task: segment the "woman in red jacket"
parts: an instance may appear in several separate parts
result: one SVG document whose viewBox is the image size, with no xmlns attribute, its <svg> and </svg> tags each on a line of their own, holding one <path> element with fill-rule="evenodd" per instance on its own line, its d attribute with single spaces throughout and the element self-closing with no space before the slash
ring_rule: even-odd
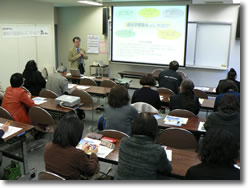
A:
<svg viewBox="0 0 248 188">
<path fill-rule="evenodd" d="M 16 73 L 12 75 L 10 81 L 11 85 L 12 86 L 7 88 L 3 99 L 2 106 L 4 108 L 11 114 L 15 121 L 17 121 L 23 123 L 30 123 L 27 111 L 27 108 L 30 108 L 35 105 L 32 99 L 31 100 L 31 95 L 26 89 L 22 87 L 24 82 L 23 75 L 19 73 Z"/>
</svg>

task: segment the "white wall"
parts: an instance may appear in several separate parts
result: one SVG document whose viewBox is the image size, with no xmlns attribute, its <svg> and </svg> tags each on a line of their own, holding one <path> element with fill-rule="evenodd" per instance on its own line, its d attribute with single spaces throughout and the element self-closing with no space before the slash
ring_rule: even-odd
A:
<svg viewBox="0 0 248 188">
<path fill-rule="evenodd" d="M 83 44 L 81 45 L 85 48 L 87 47 L 86 42 L 87 34 L 101 34 L 102 28 L 102 8 L 92 7 L 79 7 L 75 8 L 59 8 L 58 12 L 59 24 L 59 62 L 68 62 L 67 57 L 67 51 L 72 45 L 71 39 L 76 35 L 79 35 L 82 39 Z M 229 63 L 229 67 L 235 68 L 238 74 L 238 81 L 240 78 L 240 41 L 235 40 L 236 26 L 237 22 L 238 8 L 240 6 L 234 5 L 190 5 L 189 12 L 189 21 L 214 22 L 227 22 L 232 23 L 232 35 L 230 55 Z M 227 71 L 214 70 L 204 69 L 187 68 L 182 70 L 188 75 L 187 76 L 195 82 L 195 85 L 210 86 L 215 87 L 220 79 L 226 78 Z M 118 72 L 126 70 L 133 71 L 141 71 L 150 72 L 157 67 L 147 66 L 139 66 L 122 64 L 112 63 L 110 66 L 110 76 L 113 77 L 118 78 L 119 76 Z M 96 59 L 102 59 L 107 63 L 107 55 L 94 55 L 90 54 L 87 62 L 87 67 Z M 135 80 L 132 85 L 134 86 L 138 86 L 138 80 Z M 88 68 L 86 70 L 89 74 Z"/>
<path fill-rule="evenodd" d="M 50 3 L 43 3 L 35 2 L 27 0 L 0 0 L 0 25 L 11 24 L 37 24 L 45 26 L 49 28 L 49 37 L 33 37 L 15 38 L 11 38 L 5 39 L 1 38 L 0 49 L 0 59 L 1 59 L 0 63 L 1 67 L 0 80 L 4 88 L 10 85 L 9 80 L 12 73 L 18 72 L 22 72 L 27 60 L 34 59 L 37 61 L 38 66 L 40 70 L 44 67 L 48 67 L 50 70 L 55 64 L 54 37 L 54 6 Z"/>
</svg>

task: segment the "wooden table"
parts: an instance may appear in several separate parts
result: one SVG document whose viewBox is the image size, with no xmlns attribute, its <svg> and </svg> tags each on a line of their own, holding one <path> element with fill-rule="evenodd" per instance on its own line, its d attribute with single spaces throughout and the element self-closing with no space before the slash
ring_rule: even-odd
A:
<svg viewBox="0 0 248 188">
<path fill-rule="evenodd" d="M 108 77 L 94 77 L 94 79 L 92 79 L 98 83 L 98 85 L 100 85 L 102 81 L 107 80 L 112 80 Z M 84 78 L 82 77 L 77 77 L 70 75 L 68 75 L 65 77 L 69 80 L 80 80 Z"/>
<path fill-rule="evenodd" d="M 134 78 L 139 79 L 143 76 L 147 74 L 150 74 L 150 72 L 140 72 L 126 71 L 122 71 L 117 73 L 120 74 L 121 78 Z"/>
<path fill-rule="evenodd" d="M 216 96 L 217 95 L 216 90 L 216 88 L 215 87 L 201 86 L 195 86 L 196 89 L 199 89 L 203 91 L 209 95 L 214 96 Z M 210 88 L 207 90 L 203 89 L 205 88 Z"/>
<path fill-rule="evenodd" d="M 3 155 L 9 158 L 22 162 L 24 167 L 24 173 L 25 175 L 28 174 L 29 171 L 27 159 L 27 152 L 26 141 L 26 137 L 25 133 L 33 129 L 34 127 L 34 126 L 27 124 L 21 123 L 14 121 L 9 125 L 16 127 L 21 128 L 23 129 L 21 130 L 16 133 L 11 135 L 6 138 L 3 139 L 4 142 L 8 142 L 9 140 L 14 138 L 14 137 L 18 138 L 18 139 L 21 143 L 21 148 L 22 154 L 21 156 L 17 156 L 11 153 L 4 151 L 2 151 Z M 5 123 L 10 120 L 7 119 L 1 118 L 0 118 L 0 123 Z"/>
<path fill-rule="evenodd" d="M 46 102 L 41 104 L 37 105 L 38 106 L 47 110 L 48 110 L 56 112 L 63 113 L 63 114 L 68 112 L 72 110 L 71 109 L 65 108 L 62 107 L 56 104 L 55 99 L 50 98 L 46 98 Z"/>
<path fill-rule="evenodd" d="M 95 95 L 105 97 L 107 97 L 110 92 L 111 88 L 104 87 L 98 86 L 89 86 L 89 88 L 84 90 L 93 95 Z"/>
<path fill-rule="evenodd" d="M 172 160 L 171 162 L 172 166 L 172 170 L 171 174 L 173 175 L 182 177 L 186 175 L 187 170 L 192 166 L 200 163 L 200 161 L 198 155 L 198 154 L 193 151 L 187 150 L 177 149 L 169 147 L 166 149 L 171 150 L 172 150 Z M 113 164 L 118 165 L 119 154 L 120 140 L 121 139 L 116 139 L 117 141 L 115 145 L 115 149 L 109 155 L 104 158 L 99 158 L 99 161 L 105 162 Z"/>
</svg>

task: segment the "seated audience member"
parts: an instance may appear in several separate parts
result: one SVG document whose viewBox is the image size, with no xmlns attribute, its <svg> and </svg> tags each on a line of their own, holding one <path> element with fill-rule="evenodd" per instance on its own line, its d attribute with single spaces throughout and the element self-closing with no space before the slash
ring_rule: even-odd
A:
<svg viewBox="0 0 248 188">
<path fill-rule="evenodd" d="M 211 129 L 217 128 L 226 129 L 230 131 L 234 136 L 239 143 L 240 139 L 240 105 L 238 100 L 237 97 L 231 94 L 225 94 L 220 101 L 218 109 L 218 111 L 212 113 L 208 116 L 207 120 L 204 125 L 205 129 L 208 131 Z"/>
<path fill-rule="evenodd" d="M 225 129 L 216 128 L 208 131 L 205 136 L 201 144 L 200 151 L 199 155 L 202 162 L 200 164 L 193 166 L 187 171 L 186 175 L 186 179 L 191 180 L 240 180 L 240 170 L 234 166 L 235 160 L 239 160 L 239 148 L 238 144 L 235 140 L 233 134 L 229 130 Z"/>
<path fill-rule="evenodd" d="M 228 77 L 224 80 L 229 80 L 235 81 L 234 82 L 236 85 L 238 89 L 237 92 L 241 93 L 240 92 L 240 82 L 236 80 L 237 76 L 237 75 L 236 71 L 232 68 L 231 68 L 227 75 L 227 76 Z M 220 94 L 220 83 L 223 81 L 225 81 L 223 80 L 220 80 L 218 85 L 216 89 L 216 93 L 219 94 Z"/>
<path fill-rule="evenodd" d="M 231 94 L 235 95 L 238 99 L 240 102 L 240 93 L 236 92 L 238 91 L 238 89 L 235 83 L 233 82 L 235 81 L 229 80 L 224 80 L 220 83 L 219 88 L 220 94 L 217 96 L 215 102 L 214 107 L 214 111 L 217 111 L 219 103 L 222 97 L 227 94 Z"/>
<path fill-rule="evenodd" d="M 4 91 L 2 87 L 1 82 L 0 83 L 0 106 L 2 104 L 2 100 L 5 92 Z"/>
<path fill-rule="evenodd" d="M 179 89 L 178 89 L 182 81 L 182 76 L 176 72 L 178 70 L 179 66 L 178 62 L 176 61 L 171 61 L 169 65 L 169 70 L 165 70 L 161 72 L 160 73 L 158 79 L 159 83 L 159 87 L 162 87 L 170 89 L 176 94 L 178 94 L 179 90 L 178 92 Z"/>
<path fill-rule="evenodd" d="M 2 107 L 6 109 L 12 116 L 14 120 L 22 123 L 30 123 L 27 111 L 27 108 L 30 108 L 35 105 L 32 99 L 31 98 L 31 94 L 26 89 L 22 87 L 24 79 L 23 80 L 23 75 L 19 73 L 16 73 L 12 75 L 10 81 L 11 85 L 12 86 L 7 88 L 2 102 Z"/>
<path fill-rule="evenodd" d="M 158 92 L 152 89 L 151 88 L 151 87 L 156 85 L 156 81 L 155 80 L 151 74 L 148 74 L 141 77 L 140 83 L 143 87 L 142 88 L 135 91 L 132 97 L 132 99 L 131 103 L 142 102 L 148 103 L 154 107 L 159 110 L 161 106 L 161 104 L 160 97 Z"/>
<path fill-rule="evenodd" d="M 49 143 L 45 146 L 44 158 L 45 162 L 45 167 L 46 171 L 54 173 L 59 175 L 63 177 L 68 180 L 79 180 L 81 175 L 86 176 L 93 176 L 97 172 L 98 168 L 98 159 L 96 154 L 98 149 L 98 147 L 92 150 L 92 154 L 88 157 L 86 153 L 89 149 L 90 145 L 87 144 L 83 145 L 82 149 L 77 149 L 76 147 L 81 139 L 84 127 L 83 123 L 79 120 L 76 114 L 72 111 L 64 116 L 60 121 L 56 130 L 55 131 L 53 141 Z"/>
<path fill-rule="evenodd" d="M 189 79 L 185 79 L 181 84 L 180 89 L 180 94 L 176 95 L 170 97 L 170 101 L 169 104 L 170 110 L 179 109 L 183 109 L 188 110 L 192 112 L 197 115 L 198 114 L 200 109 L 200 105 L 198 97 L 195 96 L 193 91 L 194 87 L 194 83 Z"/>
<path fill-rule="evenodd" d="M 59 96 L 66 94 L 71 94 L 73 89 L 69 89 L 68 87 L 68 83 L 69 83 L 66 77 L 67 72 L 67 68 L 61 65 L 61 66 L 58 67 L 57 72 L 52 75 L 49 75 L 48 78 L 46 85 L 46 89 L 48 89 L 54 92 Z"/>
<path fill-rule="evenodd" d="M 169 161 L 168 161 L 166 153 L 164 149 L 161 145 L 155 143 L 156 133 L 157 135 L 158 126 L 157 121 L 151 113 L 140 113 L 134 120 L 132 124 L 132 129 L 131 136 L 122 138 L 120 143 L 119 156 L 119 160 L 117 172 L 115 179 L 122 180 L 133 180 L 162 179 L 166 179 L 166 175 L 170 174 L 172 167 Z"/>
<path fill-rule="evenodd" d="M 138 113 L 136 109 L 128 104 L 130 99 L 128 93 L 128 89 L 123 86 L 117 85 L 111 89 L 110 93 L 108 97 L 108 105 L 105 107 L 104 112 L 104 116 L 106 120 L 106 129 L 111 129 L 120 131 L 125 133 L 129 135 L 131 134 L 131 124 L 132 120 L 136 117 Z"/>
<path fill-rule="evenodd" d="M 33 96 L 39 96 L 39 94 L 42 88 L 45 88 L 46 84 L 46 82 L 42 75 L 41 74 L 38 70 L 36 62 L 33 60 L 31 60 L 27 62 L 25 69 L 23 73 L 23 76 L 25 80 L 24 83 L 24 87 L 28 89 Z"/>
</svg>

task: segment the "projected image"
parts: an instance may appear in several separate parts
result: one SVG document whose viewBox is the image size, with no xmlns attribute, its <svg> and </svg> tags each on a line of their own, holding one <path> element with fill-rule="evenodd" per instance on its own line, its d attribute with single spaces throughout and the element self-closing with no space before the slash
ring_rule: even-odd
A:
<svg viewBox="0 0 248 188">
<path fill-rule="evenodd" d="M 112 44 L 112 61 L 128 62 L 163 65 L 168 65 L 170 61 L 175 60 L 179 62 L 180 66 L 184 66 L 185 46 L 186 20 L 187 21 L 186 15 L 187 6 L 161 6 L 145 7 L 138 6 L 134 7 L 113 7 L 113 21 Z"/>
</svg>

